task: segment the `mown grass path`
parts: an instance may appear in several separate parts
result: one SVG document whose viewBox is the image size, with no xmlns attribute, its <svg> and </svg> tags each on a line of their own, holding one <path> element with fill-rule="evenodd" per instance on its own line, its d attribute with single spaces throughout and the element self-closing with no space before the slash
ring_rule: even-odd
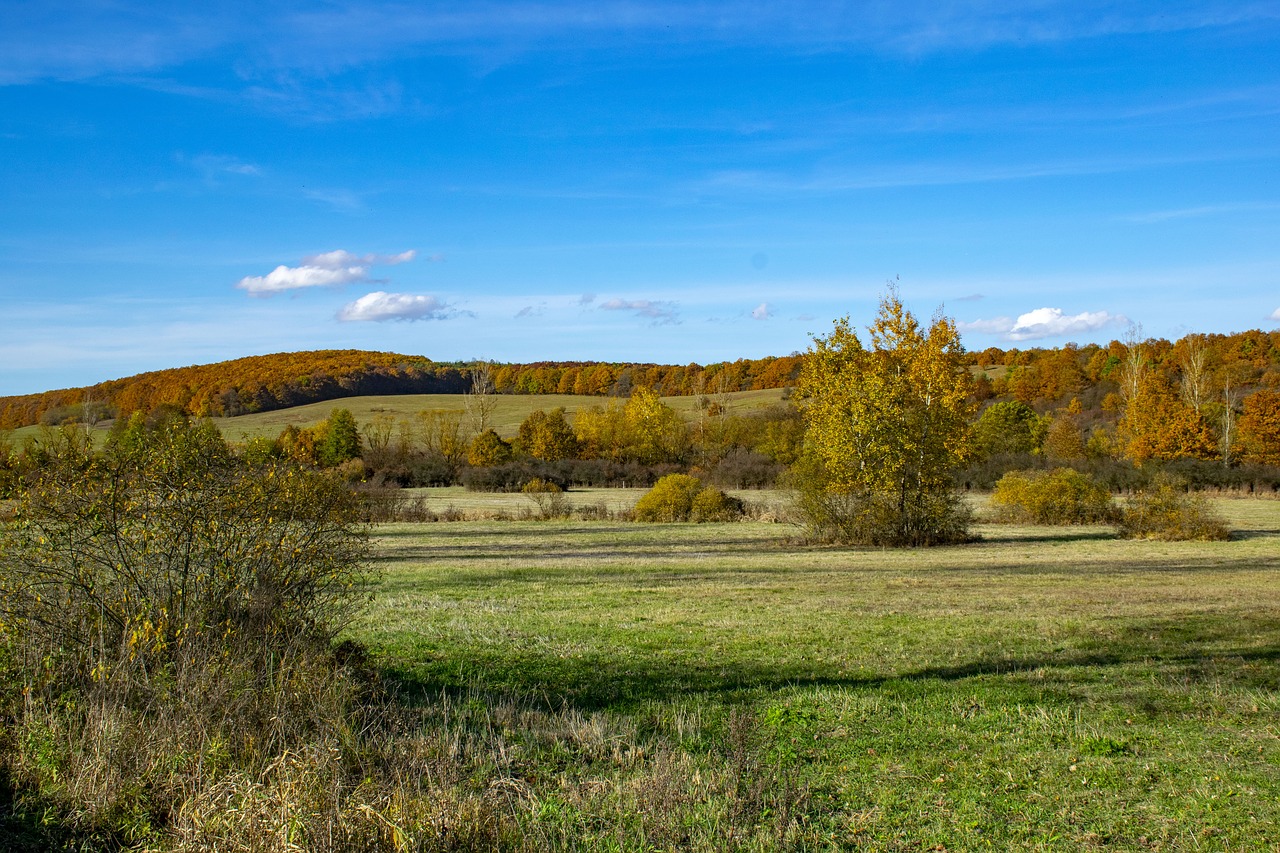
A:
<svg viewBox="0 0 1280 853">
<path fill-rule="evenodd" d="M 1280 838 L 1280 501 L 1230 500 L 1220 504 L 1239 534 L 1229 543 L 1159 543 L 1116 540 L 1106 528 L 981 527 L 982 542 L 913 552 L 799 547 L 787 526 L 758 524 L 646 526 L 611 522 L 517 522 L 387 525 L 376 532 L 386 577 L 373 610 L 357 632 L 389 670 L 427 703 L 445 695 L 470 704 L 476 726 L 493 725 L 495 704 L 514 701 L 529 712 L 486 741 L 490 749 L 522 744 L 519 760 L 495 763 L 486 773 L 518 778 L 534 804 L 521 819 L 552 848 L 645 849 L 637 838 L 664 839 L 675 847 L 715 849 L 717 837 L 758 849 L 1169 849 L 1271 850 Z M 571 734 L 537 735 L 556 716 L 595 721 L 628 759 L 606 760 Z M 685 782 L 653 802 L 674 765 Z"/>
</svg>

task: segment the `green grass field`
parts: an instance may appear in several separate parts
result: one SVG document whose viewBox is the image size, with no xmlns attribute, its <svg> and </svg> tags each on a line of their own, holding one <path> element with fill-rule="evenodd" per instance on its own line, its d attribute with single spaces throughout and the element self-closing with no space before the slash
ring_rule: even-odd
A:
<svg viewBox="0 0 1280 853">
<path fill-rule="evenodd" d="M 980 526 L 982 541 L 961 547 L 892 551 L 809 548 L 794 543 L 795 529 L 783 524 L 643 525 L 607 522 L 483 522 L 382 526 L 376 532 L 378 560 L 385 573 L 375 604 L 354 633 L 424 710 L 418 748 L 439 756 L 433 797 L 504 817 L 525 849 L 696 850 L 1277 850 L 1280 826 L 1280 501 L 1220 500 L 1237 534 L 1225 543 L 1158 543 L 1115 540 L 1108 529 Z"/>
<path fill-rule="evenodd" d="M 464 395 L 450 395 L 408 395 L 351 397 L 275 411 L 214 420 L 228 440 L 239 441 L 259 436 L 274 438 L 288 425 L 310 426 L 325 420 L 335 408 L 349 409 L 360 424 L 368 423 L 375 415 L 387 415 L 400 419 L 411 419 L 419 412 L 427 410 L 463 410 Z M 515 435 L 521 422 L 534 410 L 562 407 L 570 414 L 609 402 L 607 398 L 567 395 L 494 395 L 495 405 L 491 423 L 499 434 L 507 438 Z M 745 411 L 766 406 L 782 399 L 782 390 L 740 392 L 728 395 L 730 411 Z M 669 397 L 662 400 L 691 420 L 696 417 L 697 406 L 695 397 Z"/>
</svg>

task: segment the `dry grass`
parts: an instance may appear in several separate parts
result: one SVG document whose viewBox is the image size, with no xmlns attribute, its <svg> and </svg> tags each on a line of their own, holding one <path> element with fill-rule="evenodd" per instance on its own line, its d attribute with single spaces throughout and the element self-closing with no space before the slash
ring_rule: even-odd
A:
<svg viewBox="0 0 1280 853">
<path fill-rule="evenodd" d="M 981 525 L 978 544 L 914 551 L 796 547 L 791 527 L 776 524 L 656 525 L 571 521 L 383 525 L 376 532 L 384 579 L 376 604 L 351 635 L 368 646 L 386 681 L 306 741 L 241 767 L 218 765 L 178 797 L 168 826 L 133 823 L 144 847 L 171 850 L 517 850 L 1191 850 L 1273 850 L 1280 813 L 1280 501 L 1217 500 L 1235 533 L 1230 542 L 1165 543 L 1116 539 L 1111 528 Z M 97 784 L 127 788 L 133 770 Z M 175 740 L 155 739 L 176 756 Z"/>
</svg>

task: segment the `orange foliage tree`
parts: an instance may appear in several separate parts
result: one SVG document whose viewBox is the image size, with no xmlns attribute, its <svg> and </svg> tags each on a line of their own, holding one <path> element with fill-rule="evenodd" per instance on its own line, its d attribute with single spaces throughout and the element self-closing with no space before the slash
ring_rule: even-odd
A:
<svg viewBox="0 0 1280 853">
<path fill-rule="evenodd" d="M 1202 415 L 1181 399 L 1178 393 L 1163 376 L 1148 373 L 1138 387 L 1134 396 L 1128 400 L 1120 424 L 1120 429 L 1129 458 L 1140 464 L 1149 460 L 1165 461 L 1180 458 L 1211 459 L 1216 456 L 1217 444 L 1213 431 Z"/>
<path fill-rule="evenodd" d="M 1264 388 L 1245 398 L 1239 424 L 1240 437 L 1247 461 L 1280 466 L 1280 392 Z"/>
</svg>

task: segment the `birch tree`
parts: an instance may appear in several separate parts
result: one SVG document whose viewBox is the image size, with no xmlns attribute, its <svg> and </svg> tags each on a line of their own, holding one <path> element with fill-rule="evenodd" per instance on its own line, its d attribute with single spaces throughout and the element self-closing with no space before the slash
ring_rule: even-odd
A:
<svg viewBox="0 0 1280 853">
<path fill-rule="evenodd" d="M 968 400 L 969 375 L 959 360 L 963 349 L 954 322 L 938 313 L 924 330 L 892 288 L 880 303 L 878 316 L 868 328 L 870 347 L 865 347 L 846 317 L 837 321 L 830 336 L 815 338 L 797 387 L 805 401 L 806 457 L 796 474 L 801 506 L 814 532 L 823 538 L 874 545 L 930 545 L 967 539 L 969 513 L 952 489 L 952 471 L 967 454 L 972 407 Z"/>
</svg>

